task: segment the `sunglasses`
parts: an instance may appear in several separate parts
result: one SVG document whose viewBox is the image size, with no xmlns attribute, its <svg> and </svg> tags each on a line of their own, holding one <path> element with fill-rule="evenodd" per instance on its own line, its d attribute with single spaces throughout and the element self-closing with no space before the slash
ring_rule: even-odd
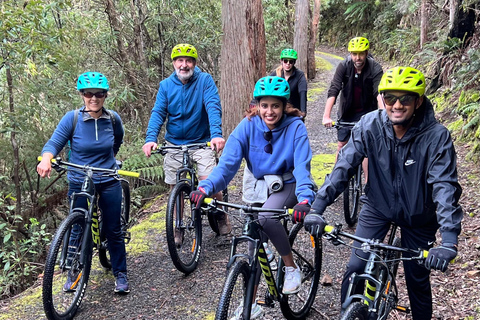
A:
<svg viewBox="0 0 480 320">
<path fill-rule="evenodd" d="M 407 94 L 399 97 L 388 93 L 383 95 L 383 98 L 386 104 L 392 106 L 396 103 L 397 99 L 402 105 L 409 105 L 413 103 L 417 98 L 418 97 L 417 95 Z"/>
<path fill-rule="evenodd" d="M 283 63 L 288 64 L 293 64 L 291 65 L 295 64 L 295 60 L 283 59 Z"/>
<path fill-rule="evenodd" d="M 273 148 L 271 142 L 271 141 L 273 137 L 272 131 L 267 131 L 269 132 L 264 132 L 263 135 L 264 139 L 269 143 L 264 147 L 264 151 L 269 154 L 272 154 L 273 150 Z"/>
<path fill-rule="evenodd" d="M 92 98 L 94 96 L 99 99 L 104 98 L 107 94 L 107 92 L 103 92 L 98 92 L 94 93 L 90 92 L 82 92 L 82 95 L 87 98 Z"/>
</svg>

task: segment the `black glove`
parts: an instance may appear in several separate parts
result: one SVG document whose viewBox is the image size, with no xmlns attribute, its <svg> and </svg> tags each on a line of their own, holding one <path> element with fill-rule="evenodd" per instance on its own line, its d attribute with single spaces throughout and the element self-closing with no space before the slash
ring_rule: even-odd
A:
<svg viewBox="0 0 480 320">
<path fill-rule="evenodd" d="M 309 214 L 305 217 L 304 224 L 305 229 L 312 235 L 318 237 L 322 237 L 320 236 L 324 233 L 324 229 L 327 224 L 327 223 L 321 214 L 317 211 L 315 209 L 311 209 Z"/>
<path fill-rule="evenodd" d="M 199 210 L 198 209 L 202 206 L 204 200 L 207 196 L 204 189 L 201 187 L 199 187 L 198 190 L 190 192 L 190 199 L 191 203 L 195 204 L 195 209 Z"/>
<path fill-rule="evenodd" d="M 425 267 L 430 270 L 432 269 L 437 270 L 444 272 L 446 271 L 449 263 L 452 260 L 457 256 L 457 250 L 456 245 L 449 243 L 445 243 L 438 247 L 430 249 L 427 257 L 425 261 Z"/>
<path fill-rule="evenodd" d="M 309 212 L 311 207 L 308 203 L 308 200 L 303 200 L 303 201 L 299 203 L 293 207 L 292 222 L 293 223 L 295 224 L 299 222 L 302 222 L 305 217 Z"/>
</svg>

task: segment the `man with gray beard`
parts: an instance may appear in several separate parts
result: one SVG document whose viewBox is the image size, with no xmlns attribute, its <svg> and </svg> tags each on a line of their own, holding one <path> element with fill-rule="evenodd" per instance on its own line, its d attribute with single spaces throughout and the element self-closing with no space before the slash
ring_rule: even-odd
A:
<svg viewBox="0 0 480 320">
<path fill-rule="evenodd" d="M 211 150 L 203 149 L 193 150 L 191 155 L 197 165 L 198 179 L 203 180 L 210 174 L 216 164 L 214 150 L 219 151 L 224 148 L 225 142 L 222 136 L 221 120 L 222 112 L 218 90 L 211 75 L 200 70 L 196 65 L 198 57 L 197 50 L 191 44 L 178 44 L 172 50 L 171 56 L 175 71 L 168 78 L 161 81 L 154 106 L 152 110 L 147 130 L 145 143 L 142 149 L 146 156 L 150 157 L 152 150 L 157 149 L 157 139 L 163 124 L 167 118 L 165 140 L 166 145 L 182 145 L 195 143 L 211 142 Z M 175 153 L 164 157 L 164 165 L 165 181 L 172 189 L 176 182 L 176 172 L 182 165 L 182 153 Z M 231 226 L 227 215 L 219 218 L 219 234 L 228 234 L 231 230 Z M 175 230 L 175 242 L 177 246 L 181 246 L 183 239 L 182 230 Z M 221 192 L 213 197 L 221 200 Z"/>
</svg>

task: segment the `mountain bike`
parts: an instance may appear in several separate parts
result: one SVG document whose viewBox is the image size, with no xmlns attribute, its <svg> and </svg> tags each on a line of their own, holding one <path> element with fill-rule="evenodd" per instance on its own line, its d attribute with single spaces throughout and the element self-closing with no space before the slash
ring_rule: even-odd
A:
<svg viewBox="0 0 480 320">
<path fill-rule="evenodd" d="M 209 225 L 218 236 L 219 232 L 217 217 L 210 212 L 198 211 L 194 210 L 195 206 L 190 203 L 190 193 L 197 189 L 198 181 L 196 170 L 190 151 L 210 147 L 210 142 L 181 145 L 165 145 L 160 147 L 152 153 L 159 153 L 165 156 L 175 156 L 178 152 L 182 152 L 182 167 L 176 173 L 176 183 L 169 195 L 167 204 L 166 219 L 166 233 L 168 250 L 174 264 L 177 269 L 185 274 L 189 274 L 195 270 L 198 264 L 200 254 L 202 245 L 202 215 L 207 215 Z M 175 231 L 183 233 L 183 241 L 181 246 L 175 245 Z M 228 190 L 224 189 L 222 192 L 224 201 L 228 201 Z M 172 150 L 176 152 L 168 152 Z"/>
<path fill-rule="evenodd" d="M 356 249 L 370 253 L 363 274 L 352 273 L 345 301 L 342 305 L 342 309 L 346 310 L 341 319 L 344 320 L 374 320 L 378 319 L 385 320 L 393 309 L 409 314 L 410 310 L 407 306 L 398 305 L 398 291 L 396 282 L 396 278 L 399 261 L 416 260 L 421 263 L 425 260 L 428 255 L 428 251 L 419 249 L 417 250 L 401 247 L 401 239 L 396 236 L 397 225 L 392 225 L 387 243 L 381 242 L 380 240 L 363 238 L 341 231 L 341 225 L 334 226 L 326 226 L 324 237 L 336 245 L 341 244 L 349 246 L 342 238 L 346 238 L 361 243 L 361 247 Z M 363 294 L 355 294 L 356 290 L 359 286 L 363 287 Z"/>
<path fill-rule="evenodd" d="M 303 223 L 297 223 L 288 231 L 288 223 L 292 209 L 272 209 L 233 204 L 208 198 L 203 201 L 207 204 L 206 211 L 226 213 L 223 208 L 228 207 L 238 209 L 239 213 L 228 213 L 244 219 L 244 225 L 242 235 L 233 237 L 230 257 L 227 266 L 227 275 L 220 299 L 215 318 L 217 320 L 230 320 L 234 315 L 237 307 L 243 306 L 242 319 L 250 319 L 251 307 L 254 296 L 256 275 L 261 270 L 267 285 L 264 301 L 257 303 L 270 307 L 274 307 L 274 301 L 278 301 L 282 312 L 286 319 L 305 319 L 313 304 L 317 291 L 322 261 L 322 244 L 321 239 L 311 236 L 303 227 Z M 269 218 L 280 219 L 289 237 L 295 263 L 300 267 L 302 274 L 302 283 L 300 291 L 296 294 L 286 295 L 282 293 L 285 272 L 283 259 L 279 259 L 279 265 L 277 271 L 276 278 L 270 266 L 265 248 L 261 239 L 262 227 L 257 218 L 258 212 L 272 212 L 277 213 Z M 253 254 L 241 253 L 242 244 L 253 244 Z"/>
<path fill-rule="evenodd" d="M 344 214 L 345 221 L 349 227 L 353 227 L 357 223 L 358 219 L 358 214 L 360 206 L 360 197 L 363 191 L 362 180 L 363 170 L 362 165 L 359 165 L 356 172 L 348 182 L 348 187 L 344 190 L 343 194 Z M 355 126 L 355 122 L 340 122 L 333 123 L 332 126 L 338 129 L 343 127 L 351 129 Z"/>
<path fill-rule="evenodd" d="M 121 170 L 97 168 L 89 166 L 79 165 L 65 161 L 60 158 L 52 159 L 52 167 L 57 170 L 74 170 L 84 175 L 81 191 L 73 193 L 71 196 L 69 213 L 57 230 L 50 246 L 46 260 L 42 289 L 42 295 L 44 310 L 48 319 L 61 320 L 73 319 L 80 305 L 86 290 L 90 272 L 94 246 L 99 252 L 106 251 L 99 254 L 102 265 L 111 267 L 106 250 L 106 241 L 102 241 L 103 234 L 102 232 L 101 215 L 97 208 L 98 198 L 92 176 L 113 177 L 119 180 L 119 175 L 138 177 L 138 173 Z M 75 278 L 70 292 L 64 292 L 63 288 L 69 276 Z M 76 206 L 76 201 L 81 198 L 87 199 L 88 209 Z M 129 241 L 129 234 L 124 233 L 124 237 Z M 75 235 L 76 240 L 71 241 L 71 235 Z"/>
</svg>

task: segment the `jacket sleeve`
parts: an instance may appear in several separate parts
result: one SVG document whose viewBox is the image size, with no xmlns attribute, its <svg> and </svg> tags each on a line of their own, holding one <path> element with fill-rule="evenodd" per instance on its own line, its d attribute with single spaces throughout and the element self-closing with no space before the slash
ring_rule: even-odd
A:
<svg viewBox="0 0 480 320">
<path fill-rule="evenodd" d="M 198 187 L 203 187 L 206 193 L 210 196 L 226 188 L 239 169 L 243 158 L 244 158 L 242 142 L 238 139 L 235 131 L 239 128 L 237 127 L 228 138 L 218 164 L 208 176 L 207 179 L 200 181 Z"/>
<path fill-rule="evenodd" d="M 222 112 L 219 94 L 218 95 L 218 90 L 212 77 L 208 73 L 204 73 L 205 77 L 204 95 L 204 99 L 203 103 L 207 112 L 209 121 L 211 139 L 215 138 L 222 137 Z"/>
<path fill-rule="evenodd" d="M 123 144 L 124 130 L 123 124 L 121 119 L 117 112 L 113 111 L 110 112 L 112 112 L 114 117 L 115 117 L 114 134 L 114 140 L 113 151 L 115 156 L 117 154 L 119 150 L 121 145 Z"/>
<path fill-rule="evenodd" d="M 296 191 L 295 191 L 298 202 L 305 200 L 312 204 L 315 197 L 313 178 L 311 176 L 311 166 L 312 152 L 309 141 L 306 128 L 303 122 L 296 129 L 294 144 L 294 168 L 293 172 L 296 182 Z"/>
<path fill-rule="evenodd" d="M 346 71 L 346 65 L 345 61 L 342 61 L 337 67 L 333 78 L 327 93 L 327 99 L 331 97 L 333 97 L 337 98 L 339 94 L 343 87 L 343 78 Z"/>
<path fill-rule="evenodd" d="M 300 110 L 305 113 L 307 112 L 307 82 L 305 74 L 302 71 L 302 74 L 300 78 L 299 79 L 298 86 L 298 90 L 300 98 Z"/>
<path fill-rule="evenodd" d="M 160 132 L 162 126 L 166 119 L 167 115 L 167 106 L 168 102 L 165 89 L 161 81 L 157 94 L 155 104 L 152 110 L 147 130 L 145 142 L 157 142 L 158 136 Z"/>
<path fill-rule="evenodd" d="M 311 208 L 323 213 L 326 207 L 332 204 L 337 197 L 343 192 L 348 185 L 348 181 L 355 173 L 358 166 L 360 165 L 367 154 L 365 145 L 362 134 L 362 120 L 360 120 L 352 130 L 351 136 L 346 145 L 339 151 L 336 163 L 331 173 L 326 176 L 324 183 L 317 193 L 314 203 Z"/>
<path fill-rule="evenodd" d="M 432 196 L 437 208 L 437 220 L 440 226 L 440 231 L 443 243 L 452 243 L 457 244 L 458 240 L 458 236 L 461 230 L 461 221 L 463 217 L 463 211 L 459 203 L 459 201 L 462 191 L 461 187 L 458 182 L 455 150 L 449 133 L 446 129 L 438 141 L 437 150 L 432 156 L 428 171 L 427 180 L 428 185 L 432 186 Z"/>
<path fill-rule="evenodd" d="M 74 111 L 70 111 L 65 114 L 60 121 L 53 133 L 51 137 L 44 146 L 42 150 L 42 154 L 48 152 L 54 155 L 54 156 L 58 155 L 63 148 L 71 137 L 71 135 L 73 128 L 74 115 Z"/>
<path fill-rule="evenodd" d="M 378 87 L 380 82 L 383 75 L 383 70 L 380 64 L 372 59 L 373 63 L 372 64 L 373 66 L 372 71 L 373 83 L 374 97 L 377 97 L 378 95 Z"/>
</svg>

